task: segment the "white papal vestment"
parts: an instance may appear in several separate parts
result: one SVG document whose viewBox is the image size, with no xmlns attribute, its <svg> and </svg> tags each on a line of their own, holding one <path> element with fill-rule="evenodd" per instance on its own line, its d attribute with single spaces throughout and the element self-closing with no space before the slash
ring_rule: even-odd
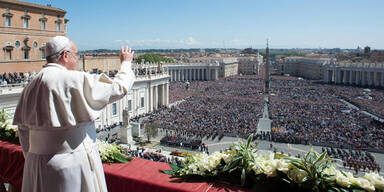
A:
<svg viewBox="0 0 384 192">
<path fill-rule="evenodd" d="M 99 75 L 76 71 L 70 71 L 61 65 L 53 63 L 47 64 L 35 78 L 24 88 L 15 113 L 14 124 L 19 125 L 19 134 L 20 140 L 26 160 L 24 167 L 22 192 L 90 192 L 107 191 L 103 169 L 96 143 L 96 133 L 94 120 L 99 117 L 100 110 L 110 103 L 120 99 L 131 89 L 135 79 L 130 62 L 122 62 L 120 70 L 112 80 L 104 74 Z"/>
</svg>

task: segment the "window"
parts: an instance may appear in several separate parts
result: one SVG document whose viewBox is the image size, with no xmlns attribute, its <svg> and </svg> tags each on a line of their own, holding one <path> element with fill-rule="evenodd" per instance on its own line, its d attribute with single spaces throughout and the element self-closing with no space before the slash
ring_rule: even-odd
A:
<svg viewBox="0 0 384 192">
<path fill-rule="evenodd" d="M 33 47 L 36 48 L 38 47 L 38 44 L 35 40 L 33 43 Z"/>
<path fill-rule="evenodd" d="M 46 30 L 46 21 L 41 21 L 41 30 Z"/>
<path fill-rule="evenodd" d="M 61 31 L 61 24 L 59 23 L 57 23 L 56 26 L 57 31 Z"/>
<path fill-rule="evenodd" d="M 24 50 L 24 59 L 29 59 L 29 50 Z"/>
<path fill-rule="evenodd" d="M 25 28 L 29 28 L 29 19 L 25 18 L 23 20 L 23 27 Z"/>
<path fill-rule="evenodd" d="M 144 106 L 144 97 L 141 97 L 141 100 L 140 105 L 142 109 Z"/>
<path fill-rule="evenodd" d="M 7 27 L 11 27 L 11 17 L 5 17 L 5 26 Z"/>
<path fill-rule="evenodd" d="M 42 47 L 41 50 L 41 59 L 45 59 L 45 47 Z"/>
<path fill-rule="evenodd" d="M 132 101 L 130 100 L 128 100 L 128 111 L 132 111 Z"/>
<path fill-rule="evenodd" d="M 15 43 L 15 47 L 18 48 L 20 47 L 20 41 L 16 40 Z"/>
<path fill-rule="evenodd" d="M 114 103 L 112 105 L 112 114 L 113 116 L 117 115 L 117 105 L 118 104 Z"/>
</svg>

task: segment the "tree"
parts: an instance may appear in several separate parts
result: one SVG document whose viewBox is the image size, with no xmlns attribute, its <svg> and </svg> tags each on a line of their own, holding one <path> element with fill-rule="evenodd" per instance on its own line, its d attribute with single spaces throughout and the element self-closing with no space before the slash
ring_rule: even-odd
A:
<svg viewBox="0 0 384 192">
<path fill-rule="evenodd" d="M 147 137 L 148 141 L 149 143 L 150 141 L 150 139 L 156 137 L 158 134 L 158 125 L 154 123 L 148 123 L 144 124 L 144 131 Z"/>
<path fill-rule="evenodd" d="M 174 61 L 172 59 L 164 57 L 161 56 L 156 54 L 149 53 L 147 54 L 142 55 L 137 58 L 136 62 L 140 64 L 142 61 L 143 59 L 144 61 L 145 62 L 151 62 L 155 63 L 160 62 L 173 63 Z"/>
</svg>

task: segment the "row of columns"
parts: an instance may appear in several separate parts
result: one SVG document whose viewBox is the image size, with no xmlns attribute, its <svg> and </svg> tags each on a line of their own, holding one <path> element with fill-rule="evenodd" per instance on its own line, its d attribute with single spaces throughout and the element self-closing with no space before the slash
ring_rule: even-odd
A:
<svg viewBox="0 0 384 192">
<path fill-rule="evenodd" d="M 218 78 L 219 72 L 218 74 L 218 69 L 169 69 L 170 82 L 171 81 L 188 81 L 205 80 L 209 81 L 210 80 L 218 80 Z"/>
<path fill-rule="evenodd" d="M 164 84 L 152 86 L 148 89 L 148 97 L 149 100 L 148 105 L 149 111 L 152 111 L 156 110 L 161 106 L 168 106 L 169 104 L 169 83 L 165 83 L 167 84 Z"/>
<path fill-rule="evenodd" d="M 384 87 L 384 70 L 377 71 L 369 70 L 347 70 L 339 69 L 335 68 L 337 69 L 326 69 L 324 73 L 324 82 L 328 83 L 345 84 L 351 84 L 365 86 L 380 87 Z"/>
</svg>

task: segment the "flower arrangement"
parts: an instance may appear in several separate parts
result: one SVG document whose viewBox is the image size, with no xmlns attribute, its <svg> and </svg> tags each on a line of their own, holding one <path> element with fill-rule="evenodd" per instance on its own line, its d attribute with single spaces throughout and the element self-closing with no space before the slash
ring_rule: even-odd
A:
<svg viewBox="0 0 384 192">
<path fill-rule="evenodd" d="M 276 153 L 261 153 L 257 151 L 257 146 L 251 144 L 253 136 L 251 135 L 246 142 L 241 142 L 232 145 L 231 150 L 223 153 L 216 152 L 211 155 L 203 154 L 188 154 L 185 161 L 181 165 L 170 164 L 171 170 L 163 170 L 163 172 L 172 176 L 172 178 L 192 179 L 196 179 L 205 181 L 210 180 L 218 180 L 228 182 L 233 184 L 251 188 L 258 191 L 296 191 L 374 191 L 384 191 L 384 178 L 375 173 L 368 173 L 363 177 L 355 177 L 350 173 L 337 170 L 331 158 L 327 157 L 326 153 L 319 154 L 312 149 L 302 158 L 295 158 Z"/>
<path fill-rule="evenodd" d="M 12 118 L 8 115 L 4 109 L 3 108 L 0 112 L 0 140 L 7 141 L 18 144 L 19 143 L 18 132 L 18 128 L 16 125 L 12 125 Z"/>
<path fill-rule="evenodd" d="M 133 159 L 132 158 L 124 154 L 124 149 L 120 146 L 114 143 L 112 144 L 109 143 L 104 141 L 97 140 L 98 148 L 101 160 L 105 163 L 124 163 L 128 162 Z"/>
</svg>

